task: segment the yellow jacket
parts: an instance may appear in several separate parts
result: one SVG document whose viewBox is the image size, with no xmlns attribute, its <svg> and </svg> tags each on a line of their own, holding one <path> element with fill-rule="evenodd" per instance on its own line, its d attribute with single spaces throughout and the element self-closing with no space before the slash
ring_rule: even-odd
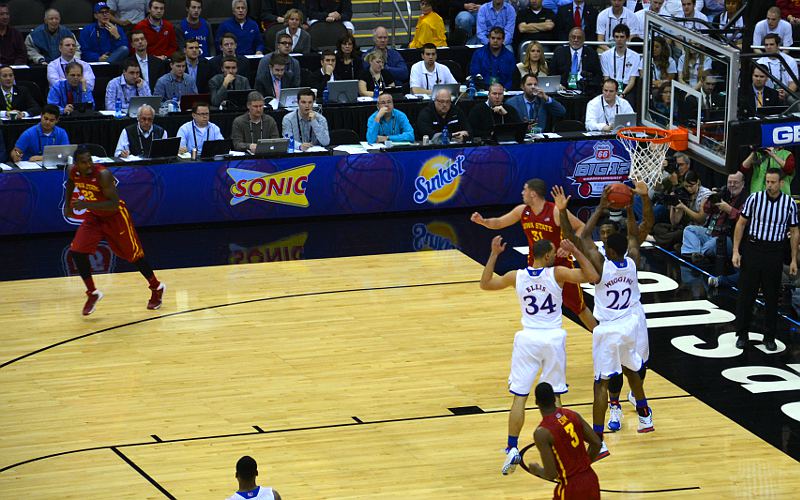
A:
<svg viewBox="0 0 800 500">
<path fill-rule="evenodd" d="M 432 43 L 438 47 L 447 47 L 444 24 L 442 18 L 437 13 L 433 11 L 426 15 L 424 14 L 420 16 L 417 24 L 415 34 L 413 39 L 409 45 L 409 48 L 420 48 L 426 43 Z"/>
</svg>

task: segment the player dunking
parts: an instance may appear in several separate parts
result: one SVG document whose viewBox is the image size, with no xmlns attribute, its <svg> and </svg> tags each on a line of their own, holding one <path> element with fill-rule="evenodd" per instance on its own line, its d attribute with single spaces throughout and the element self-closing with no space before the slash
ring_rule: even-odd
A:
<svg viewBox="0 0 800 500">
<path fill-rule="evenodd" d="M 89 255 L 94 253 L 99 242 L 105 239 L 115 254 L 135 265 L 148 282 L 151 290 L 151 297 L 147 304 L 147 309 L 157 309 L 161 307 L 165 285 L 158 280 L 149 264 L 144 257 L 144 252 L 124 201 L 120 200 L 111 172 L 99 165 L 93 164 L 90 151 L 81 145 L 74 153 L 74 164 L 68 168 L 65 195 L 64 215 L 68 217 L 73 217 L 73 210 L 87 209 L 83 222 L 76 233 L 70 247 L 70 253 L 87 288 L 87 299 L 82 311 L 82 315 L 89 315 L 94 311 L 98 301 L 103 298 L 103 293 L 95 287 L 90 268 Z M 80 192 L 79 199 L 71 200 L 75 187 Z"/>
<path fill-rule="evenodd" d="M 567 392 L 566 375 L 566 332 L 562 327 L 562 291 L 565 283 L 595 282 L 599 276 L 587 258 L 569 241 L 561 241 L 561 250 L 574 254 L 580 265 L 580 270 L 555 265 L 556 249 L 548 239 L 542 239 L 533 244 L 533 265 L 528 268 L 510 271 L 501 276 L 493 275 L 498 255 L 507 247 L 499 235 L 492 239 L 490 254 L 480 280 L 480 287 L 485 290 L 500 290 L 511 286 L 515 286 L 521 309 L 523 330 L 516 332 L 513 347 L 509 380 L 509 391 L 514 395 L 508 421 L 508 437 L 505 460 L 501 470 L 503 475 L 512 473 L 521 459 L 518 449 L 518 438 L 524 424 L 526 400 L 541 367 L 541 380 L 550 383 L 558 395 Z M 559 407 L 561 397 L 557 397 Z"/>
<path fill-rule="evenodd" d="M 558 500 L 600 500 L 600 493 L 598 477 L 591 467 L 591 463 L 596 459 L 601 447 L 601 441 L 588 424 L 577 412 L 564 408 L 558 407 L 552 386 L 544 381 L 535 388 L 535 401 L 543 418 L 534 433 L 534 439 L 543 464 L 532 463 L 529 469 L 530 473 L 547 480 L 557 480 L 553 499 Z M 584 444 L 588 442 L 588 451 Z"/>
<path fill-rule="evenodd" d="M 628 238 L 618 233 L 608 235 L 605 259 L 598 251 L 588 231 L 579 239 L 569 227 L 565 231 L 565 235 L 588 256 L 591 263 L 601 276 L 595 287 L 595 299 L 594 315 L 600 322 L 593 332 L 593 362 L 595 379 L 593 409 L 593 430 L 602 441 L 606 411 L 608 407 L 608 381 L 612 375 L 622 372 L 627 378 L 635 396 L 639 418 L 638 433 L 654 431 L 652 413 L 648 405 L 639 371 L 644 367 L 644 362 L 637 349 L 637 342 L 641 334 L 640 329 L 644 326 L 646 335 L 646 327 L 640 302 L 637 269 L 639 258 L 638 230 L 632 209 L 627 209 Z M 561 187 L 555 186 L 552 191 L 555 202 L 562 212 L 566 210 L 569 197 L 565 197 Z M 601 197 L 600 209 L 608 206 L 608 187 Z M 598 459 L 610 455 L 604 441 Z M 647 188 L 643 184 L 637 184 L 637 190 Z"/>
<path fill-rule="evenodd" d="M 562 238 L 561 221 L 558 210 L 552 202 L 546 201 L 547 185 L 542 179 L 534 178 L 526 182 L 521 193 L 523 202 L 501 217 L 484 219 L 477 211 L 470 216 L 472 221 L 490 229 L 502 229 L 520 221 L 528 242 L 529 249 L 528 258 L 528 267 L 533 264 L 533 246 L 536 241 L 547 238 L 557 248 Z M 579 286 L 571 283 L 564 286 L 563 295 L 563 304 L 577 315 L 586 328 L 591 330 L 598 324 L 586 306 Z M 568 214 L 569 224 L 576 233 L 580 234 L 583 228 L 583 223 L 572 214 Z M 573 268 L 572 261 L 566 258 L 556 257 L 555 265 Z"/>
</svg>

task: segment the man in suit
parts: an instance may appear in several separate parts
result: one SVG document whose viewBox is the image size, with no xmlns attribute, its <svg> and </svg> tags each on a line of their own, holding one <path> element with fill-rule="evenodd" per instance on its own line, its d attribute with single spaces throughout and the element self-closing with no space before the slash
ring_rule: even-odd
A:
<svg viewBox="0 0 800 500">
<path fill-rule="evenodd" d="M 561 86 L 568 89 L 580 90 L 585 94 L 591 96 L 598 94 L 602 78 L 602 70 L 599 58 L 595 50 L 588 46 L 584 46 L 585 34 L 581 28 L 573 28 L 569 33 L 569 45 L 556 48 L 550 67 L 550 75 L 561 75 Z"/>
<path fill-rule="evenodd" d="M 753 65 L 751 80 L 752 84 L 748 86 L 742 86 L 739 95 L 739 113 L 744 117 L 751 117 L 755 116 L 758 108 L 769 106 L 780 106 L 781 102 L 777 91 L 766 86 L 767 78 L 766 73 L 757 67 Z"/>
<path fill-rule="evenodd" d="M 186 72 L 195 79 L 199 93 L 209 93 L 209 81 L 213 73 L 209 61 L 204 57 L 200 57 L 201 50 L 199 41 L 190 38 L 185 40 L 187 64 Z"/>
<path fill-rule="evenodd" d="M 507 104 L 503 104 L 504 96 L 504 88 L 502 84 L 498 83 L 492 83 L 489 88 L 489 93 L 485 105 L 479 103 L 471 109 L 468 118 L 474 137 L 490 138 L 496 124 L 513 123 L 518 123 L 521 121 L 515 109 Z"/>
<path fill-rule="evenodd" d="M 301 70 L 299 61 L 289 55 L 291 51 L 292 39 L 290 35 L 283 33 L 278 35 L 278 42 L 274 51 L 264 56 L 259 63 L 256 74 L 256 82 L 268 80 L 269 67 L 271 58 L 279 54 L 286 56 L 287 62 L 285 72 L 287 83 L 287 88 L 294 88 L 299 87 L 301 78 Z"/>
<path fill-rule="evenodd" d="M 0 66 L 0 112 L 15 112 L 19 113 L 20 117 L 34 116 L 40 114 L 41 109 L 39 105 L 33 98 L 27 88 L 14 85 L 15 79 L 13 69 L 9 66 Z"/>
<path fill-rule="evenodd" d="M 559 7 L 556 17 L 556 32 L 559 39 L 566 39 L 573 28 L 581 28 L 584 33 L 589 33 L 594 34 L 596 30 L 598 12 L 594 7 L 587 5 L 586 0 L 574 0 L 570 4 Z"/>
<path fill-rule="evenodd" d="M 139 30 L 133 30 L 130 35 L 131 43 L 135 57 L 140 67 L 141 73 L 141 78 L 146 82 L 152 93 L 159 78 L 167 72 L 166 64 L 160 59 L 147 53 L 147 40 L 145 34 Z"/>
<path fill-rule="evenodd" d="M 302 86 L 307 86 L 317 90 L 317 99 L 321 101 L 324 90 L 327 86 L 328 82 L 334 80 L 334 71 L 336 64 L 336 56 L 334 51 L 330 49 L 325 49 L 321 55 L 321 69 L 305 72 L 305 82 Z"/>
<path fill-rule="evenodd" d="M 538 77 L 533 74 L 527 74 L 522 79 L 521 86 L 524 93 L 513 97 L 508 100 L 507 104 L 514 109 L 521 118 L 529 123 L 532 130 L 536 128 L 546 131 L 551 123 L 551 118 L 559 118 L 565 116 L 566 110 L 561 103 L 546 94 L 544 90 L 538 87 Z"/>
<path fill-rule="evenodd" d="M 280 98 L 280 91 L 285 88 L 291 88 L 286 73 L 286 68 L 288 64 L 288 57 L 282 54 L 273 54 L 269 62 L 269 70 L 263 79 L 257 79 L 255 83 L 256 90 L 260 92 L 265 98 Z"/>
<path fill-rule="evenodd" d="M 227 56 L 233 56 L 237 58 L 238 66 L 237 74 L 249 79 L 249 61 L 246 57 L 236 54 L 238 43 L 236 37 L 233 33 L 226 33 L 221 36 L 220 42 L 221 52 L 209 60 L 212 70 L 213 75 L 222 74 L 222 68 L 223 58 Z"/>
<path fill-rule="evenodd" d="M 223 60 L 223 74 L 213 76 L 208 84 L 211 102 L 212 106 L 218 106 L 227 100 L 227 92 L 230 90 L 250 90 L 251 88 L 248 80 L 237 74 L 238 70 L 237 59 L 233 56 L 225 56 Z"/>
</svg>

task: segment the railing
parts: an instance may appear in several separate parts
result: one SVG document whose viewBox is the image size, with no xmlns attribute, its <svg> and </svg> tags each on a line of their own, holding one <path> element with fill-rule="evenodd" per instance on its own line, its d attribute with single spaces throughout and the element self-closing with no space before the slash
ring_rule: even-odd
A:
<svg viewBox="0 0 800 500">
<path fill-rule="evenodd" d="M 391 30 L 392 44 L 395 49 L 397 48 L 396 29 L 396 20 L 398 15 L 399 17 L 407 36 L 406 44 L 410 44 L 412 37 L 411 33 L 412 31 L 412 8 L 409 0 L 405 0 L 405 4 L 407 13 L 407 18 L 404 18 L 404 14 L 401 9 L 396 0 L 392 0 L 392 19 Z M 380 13 L 382 13 L 383 5 L 382 0 L 379 4 Z"/>
</svg>

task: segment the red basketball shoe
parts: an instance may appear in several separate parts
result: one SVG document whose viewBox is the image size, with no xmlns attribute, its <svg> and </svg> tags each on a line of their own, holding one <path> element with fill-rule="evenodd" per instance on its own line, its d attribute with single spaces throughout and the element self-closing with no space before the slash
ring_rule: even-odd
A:
<svg viewBox="0 0 800 500">
<path fill-rule="evenodd" d="M 92 314 L 95 310 L 97 303 L 103 298 L 104 294 L 99 290 L 95 290 L 92 292 L 86 291 L 87 299 L 83 308 L 82 313 L 85 316 Z"/>
<path fill-rule="evenodd" d="M 147 305 L 147 309 L 152 310 L 156 310 L 160 308 L 162 304 L 162 300 L 163 294 L 166 288 L 165 284 L 163 282 L 155 289 L 150 290 L 152 293 Z"/>
</svg>

